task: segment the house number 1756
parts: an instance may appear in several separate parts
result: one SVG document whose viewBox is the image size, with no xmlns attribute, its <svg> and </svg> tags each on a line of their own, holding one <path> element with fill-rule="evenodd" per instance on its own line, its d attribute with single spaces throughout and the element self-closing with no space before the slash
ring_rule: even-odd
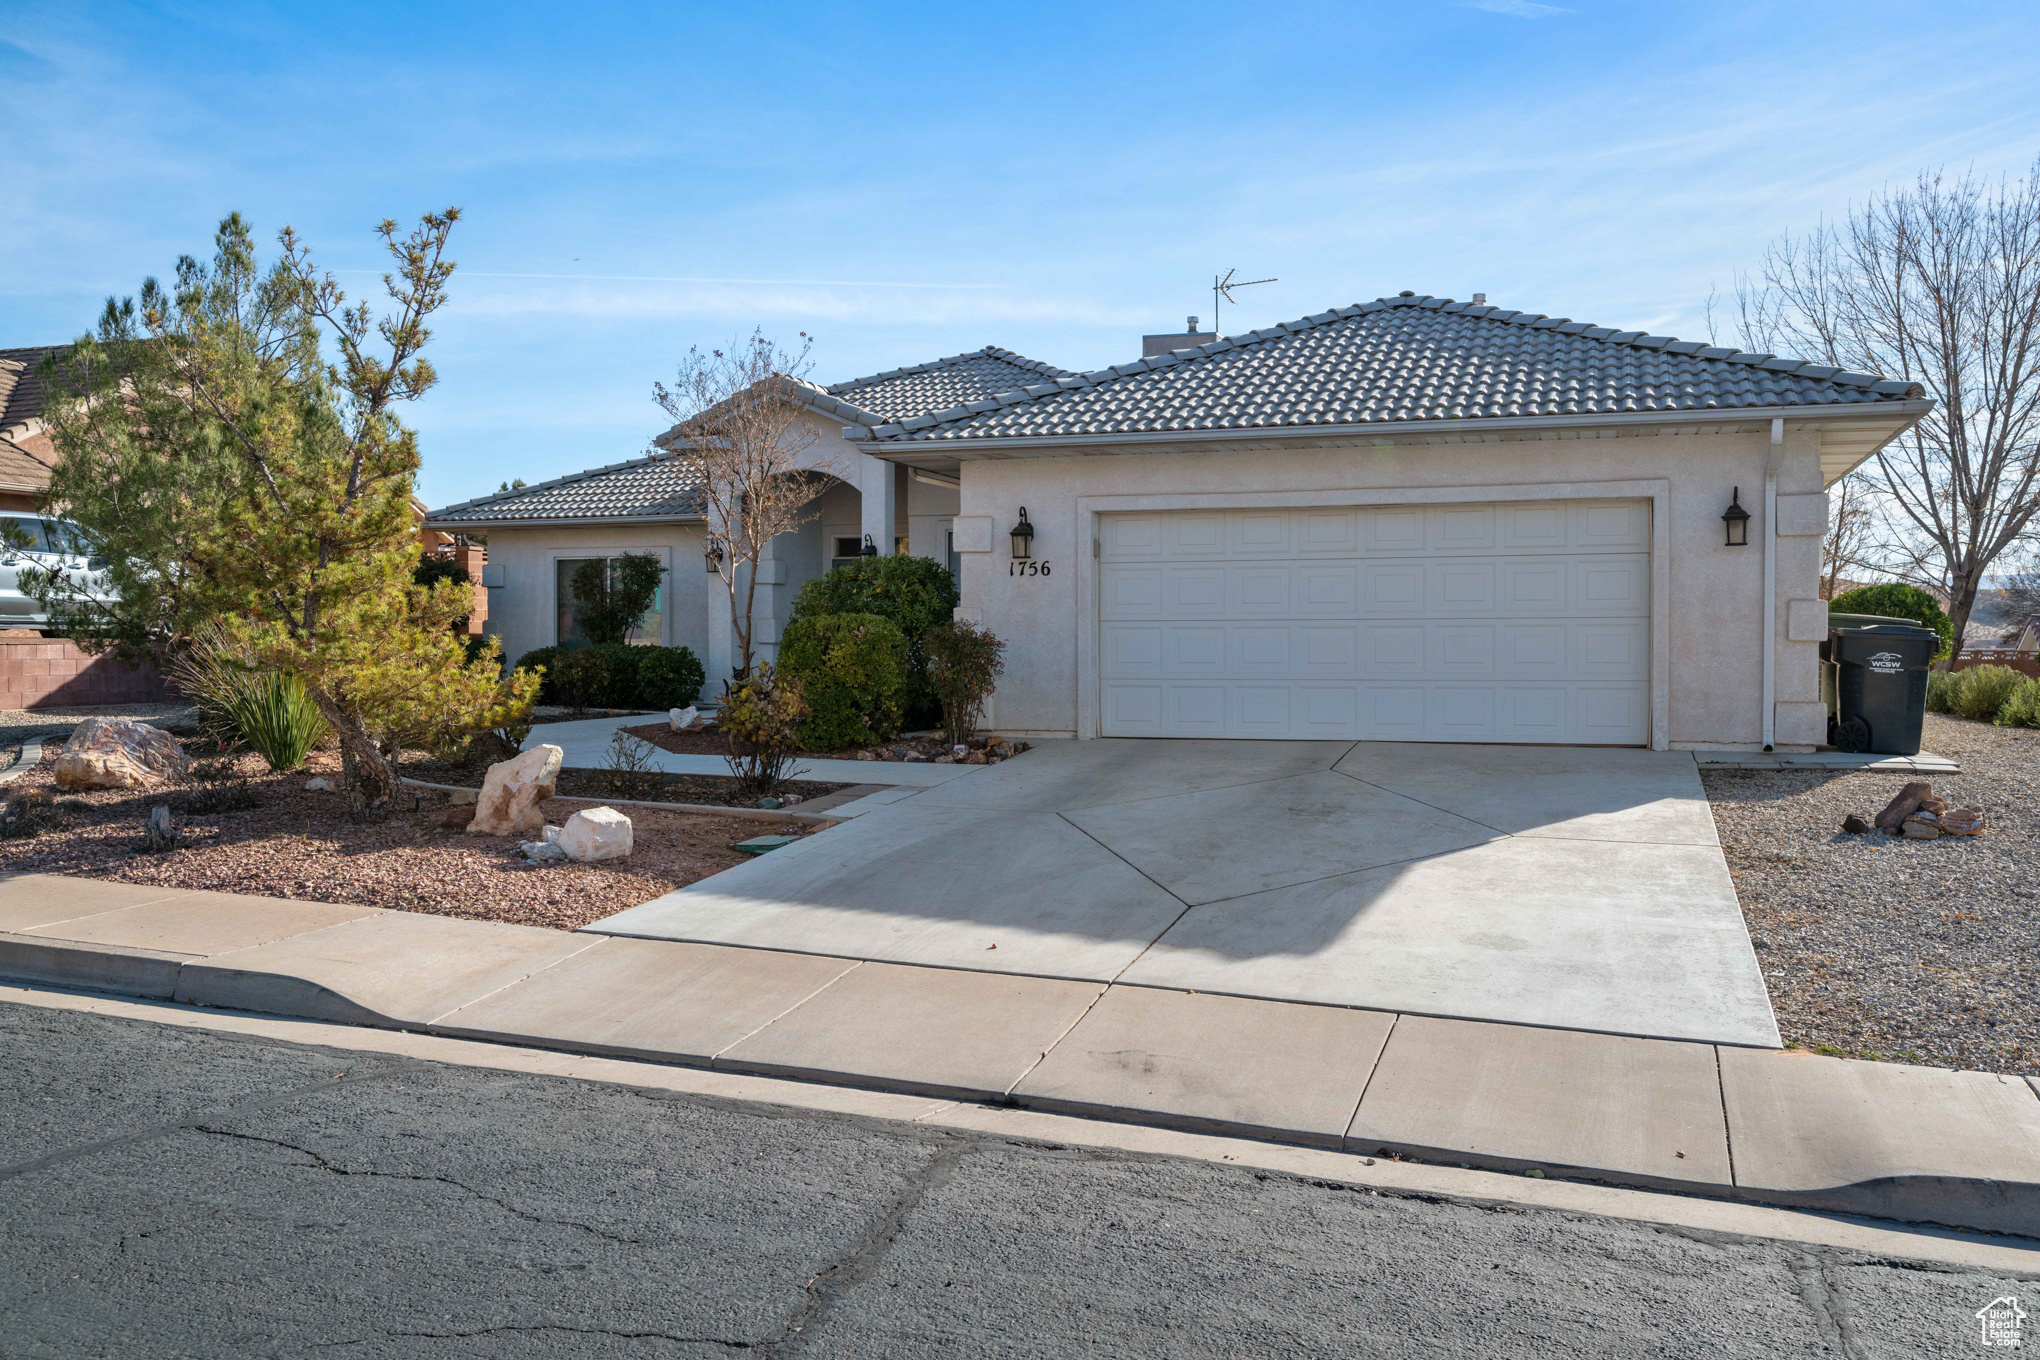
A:
<svg viewBox="0 0 2040 1360">
<path fill-rule="evenodd" d="M 1046 576 L 1051 575 L 1049 560 L 1031 560 L 1009 562 L 1009 577 L 1026 576 Z"/>
</svg>

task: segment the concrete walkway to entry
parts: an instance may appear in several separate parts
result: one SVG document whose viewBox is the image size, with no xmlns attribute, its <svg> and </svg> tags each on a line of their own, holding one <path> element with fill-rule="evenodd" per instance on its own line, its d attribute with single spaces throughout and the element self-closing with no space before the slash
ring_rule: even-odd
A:
<svg viewBox="0 0 2040 1360">
<path fill-rule="evenodd" d="M 1691 754 L 1624 749 L 1325 742 L 1047 741 L 1021 757 L 870 808 L 854 821 L 587 927 L 596 933 L 801 952 L 875 962 L 956 968 L 1714 1043 L 1777 1046 L 1777 1029 Z M 893 771 L 955 768 L 884 765 Z"/>
<path fill-rule="evenodd" d="M 1757 1048 L 1648 1039 L 953 968 L 929 968 L 778 951 L 604 936 L 367 908 L 19 873 L 0 876 L 0 978 L 248 1011 L 895 1092 L 1510 1171 L 1568 1176 L 1724 1198 L 2028 1235 L 2040 1232 L 2040 1090 L 2023 1078 L 1826 1058 Z"/>
<path fill-rule="evenodd" d="M 932 787 L 988 768 L 915 762 L 872 762 L 824 758 L 804 758 L 794 763 L 796 777 L 825 782 L 878 783 L 914 788 Z M 617 729 L 664 721 L 658 713 L 593 718 L 535 725 L 523 745 L 525 750 L 543 744 L 557 745 L 563 750 L 563 765 L 568 768 L 601 769 Z M 730 775 L 728 760 L 719 755 L 674 753 L 655 749 L 650 758 L 652 767 L 666 773 L 694 775 Z"/>
</svg>

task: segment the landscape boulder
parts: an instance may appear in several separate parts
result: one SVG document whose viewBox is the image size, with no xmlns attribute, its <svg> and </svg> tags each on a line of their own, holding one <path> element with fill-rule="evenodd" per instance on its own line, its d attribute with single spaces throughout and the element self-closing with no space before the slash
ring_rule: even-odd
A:
<svg viewBox="0 0 2040 1360">
<path fill-rule="evenodd" d="M 602 806 L 574 813 L 560 831 L 557 843 L 568 859 L 582 864 L 627 857 L 633 850 L 633 828 L 629 817 L 610 807 Z"/>
<path fill-rule="evenodd" d="M 1933 813 L 1916 813 L 1907 818 L 1900 828 L 1901 834 L 1908 839 L 1929 840 L 1938 838 L 1943 834 L 1938 818 Z"/>
<path fill-rule="evenodd" d="M 676 732 L 692 730 L 700 721 L 698 709 L 691 705 L 684 708 L 673 708 L 669 710 L 669 729 Z"/>
<path fill-rule="evenodd" d="M 1913 781 L 1905 784 L 1894 798 L 1874 819 L 1877 827 L 1892 834 L 1898 834 L 1906 818 L 1918 809 L 1924 800 L 1933 797 L 1930 784 L 1924 781 Z"/>
<path fill-rule="evenodd" d="M 55 784 L 66 789 L 143 787 L 163 777 L 185 775 L 189 763 L 173 737 L 158 727 L 124 718 L 92 717 L 77 725 L 57 758 Z"/>
<path fill-rule="evenodd" d="M 1852 812 L 1846 816 L 1842 823 L 1841 829 L 1845 834 L 1858 835 L 1868 833 L 1874 829 L 1872 822 L 1861 814 Z"/>
<path fill-rule="evenodd" d="M 1942 834 L 1952 836 L 1979 836 L 1984 829 L 1985 817 L 1982 809 L 1974 806 L 1947 810 L 1940 816 L 1940 827 Z"/>
<path fill-rule="evenodd" d="M 475 814 L 467 829 L 469 834 L 507 835 L 538 830 L 546 824 L 538 804 L 553 795 L 564 752 L 558 745 L 541 744 L 512 759 L 489 766 L 477 800 Z"/>
</svg>

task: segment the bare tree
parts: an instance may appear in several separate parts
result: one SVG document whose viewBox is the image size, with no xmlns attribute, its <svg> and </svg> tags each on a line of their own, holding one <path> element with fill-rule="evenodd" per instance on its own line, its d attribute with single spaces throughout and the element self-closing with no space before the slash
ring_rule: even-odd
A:
<svg viewBox="0 0 2040 1360">
<path fill-rule="evenodd" d="M 721 350 L 692 348 L 680 364 L 673 388 L 654 383 L 655 400 L 676 422 L 661 443 L 700 461 L 708 548 L 729 598 L 739 654 L 736 677 L 748 676 L 754 660 L 754 607 L 761 559 L 775 536 L 798 529 L 812 517 L 807 507 L 828 487 L 830 465 L 807 458 L 816 437 L 805 421 L 806 397 L 815 390 L 805 382 L 811 339 L 803 332 L 799 350 L 785 350 L 757 331 Z"/>
<path fill-rule="evenodd" d="M 1836 596 L 1844 570 L 1875 569 L 1873 553 L 1876 522 L 1869 501 L 1871 491 L 1860 476 L 1851 473 L 1836 484 L 1831 499 L 1829 527 L 1823 541 L 1820 599 L 1831 600 Z"/>
<path fill-rule="evenodd" d="M 2032 528 L 2040 514 L 2040 160 L 2024 179 L 1989 182 L 1968 174 L 1952 180 L 1934 172 L 1852 210 L 1845 221 L 1777 242 L 1765 255 L 1761 288 L 1738 282 L 1740 321 L 1747 345 L 1780 346 L 1849 369 L 1904 376 L 1923 384 L 1937 406 L 1921 423 L 1880 452 L 1865 477 L 1882 534 L 1866 552 L 1885 572 L 1941 592 L 1959 638 L 1993 562 Z"/>
</svg>

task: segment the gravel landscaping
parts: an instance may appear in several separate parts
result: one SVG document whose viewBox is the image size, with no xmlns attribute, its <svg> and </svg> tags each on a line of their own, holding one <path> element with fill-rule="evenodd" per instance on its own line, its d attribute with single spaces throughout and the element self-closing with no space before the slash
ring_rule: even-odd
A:
<svg viewBox="0 0 2040 1360">
<path fill-rule="evenodd" d="M 1859 773 L 1709 771 L 1702 777 L 1785 1041 L 1821 1052 L 1944 1067 L 2040 1076 L 2040 733 L 1929 714 L 1923 749 L 1957 760 L 1963 774 L 1928 778 L 1948 805 L 1980 805 L 1989 819 L 1982 837 L 1917 841 L 1877 834 L 1850 837 L 1838 829 L 1848 812 L 1875 815 L 1912 776 Z"/>
<path fill-rule="evenodd" d="M 195 786 L 71 793 L 54 788 L 55 745 L 46 748 L 43 763 L 4 789 L 10 799 L 35 790 L 53 799 L 63 815 L 61 826 L 29 838 L 0 840 L 0 871 L 53 873 L 177 887 L 365 905 L 565 929 L 577 928 L 718 872 L 746 858 L 733 843 L 775 832 L 808 833 L 810 825 L 631 807 L 635 849 L 627 860 L 597 864 L 529 863 L 519 854 L 515 839 L 468 835 L 440 827 L 449 795 L 405 790 L 388 822 L 362 825 L 349 820 L 343 793 L 304 791 L 307 778 L 322 774 L 338 785 L 338 753 L 315 751 L 303 770 L 272 776 L 257 756 L 243 755 L 235 765 L 258 802 L 250 810 L 206 813 L 183 810 Z M 141 851 L 143 822 L 151 808 L 168 801 L 185 843 L 159 855 Z M 554 799 L 540 806 L 556 825 L 590 803 Z"/>
</svg>

